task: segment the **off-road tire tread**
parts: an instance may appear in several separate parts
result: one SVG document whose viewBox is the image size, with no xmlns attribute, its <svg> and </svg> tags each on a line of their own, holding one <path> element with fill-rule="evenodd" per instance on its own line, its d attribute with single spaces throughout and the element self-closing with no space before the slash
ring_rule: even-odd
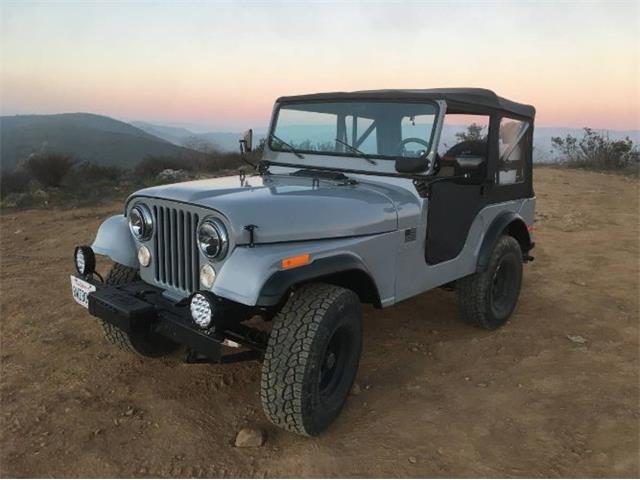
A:
<svg viewBox="0 0 640 480">
<path fill-rule="evenodd" d="M 265 354 L 261 380 L 261 401 L 265 414 L 272 423 L 286 430 L 310 437 L 314 432 L 309 432 L 304 424 L 302 401 L 303 384 L 308 361 L 310 357 L 313 338 L 329 308 L 342 295 L 352 295 L 355 301 L 359 301 L 355 293 L 342 287 L 326 284 L 307 284 L 296 291 L 288 300 L 275 318 Z"/>
<path fill-rule="evenodd" d="M 521 247 L 515 238 L 507 235 L 502 235 L 498 240 L 491 255 L 489 262 L 489 266 L 485 271 L 469 275 L 458 280 L 456 287 L 457 302 L 460 316 L 464 322 L 470 325 L 480 327 L 489 330 L 497 328 L 491 325 L 487 318 L 487 302 L 488 290 L 491 286 L 492 279 L 488 276 L 491 268 L 504 253 L 511 250 L 516 249 L 521 257 Z"/>
<path fill-rule="evenodd" d="M 124 351 L 140 355 L 131 342 L 129 335 L 125 332 L 109 323 L 101 320 L 101 322 L 104 334 L 108 341 Z M 139 279 L 138 270 L 121 264 L 114 263 L 107 276 L 105 283 L 108 285 L 118 285 L 132 282 Z"/>
</svg>

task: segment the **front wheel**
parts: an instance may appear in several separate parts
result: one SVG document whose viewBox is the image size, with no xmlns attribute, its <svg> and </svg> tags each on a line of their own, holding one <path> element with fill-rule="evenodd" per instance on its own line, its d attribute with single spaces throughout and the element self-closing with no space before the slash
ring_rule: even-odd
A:
<svg viewBox="0 0 640 480">
<path fill-rule="evenodd" d="M 489 330 L 493 330 L 505 324 L 514 310 L 518 300 L 522 281 L 522 251 L 518 242 L 512 236 L 502 236 L 496 244 L 492 253 L 486 270 L 465 277 L 457 281 L 457 295 L 460 314 L 462 318 L 466 323 L 479 326 Z"/>
<path fill-rule="evenodd" d="M 179 345 L 156 333 L 152 332 L 142 332 L 128 333 L 105 321 L 101 321 L 105 338 L 111 343 L 123 350 L 129 352 L 145 357 L 160 357 L 169 354 L 177 349 Z M 139 275 L 138 270 L 116 263 L 112 267 L 107 276 L 105 283 L 108 285 L 120 285 L 129 283 L 139 280 Z"/>
<path fill-rule="evenodd" d="M 310 284 L 302 287 L 293 294 L 275 318 L 264 360 L 261 384 L 261 399 L 265 414 L 275 425 L 290 431 L 309 436 L 318 435 L 326 429 L 341 411 L 356 376 L 362 347 L 362 314 L 359 298 L 354 292 L 340 287 L 326 284 Z"/>
</svg>

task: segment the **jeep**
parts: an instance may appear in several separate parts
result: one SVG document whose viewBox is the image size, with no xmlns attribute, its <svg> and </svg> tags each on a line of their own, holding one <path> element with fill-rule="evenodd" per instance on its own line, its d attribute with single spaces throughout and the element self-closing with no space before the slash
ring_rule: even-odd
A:
<svg viewBox="0 0 640 480">
<path fill-rule="evenodd" d="M 276 102 L 259 161 L 251 162 L 244 153 L 252 151 L 253 135 L 250 129 L 240 141 L 240 151 L 254 169 L 231 177 L 198 180 L 142 189 L 128 197 L 122 215 L 111 216 L 100 226 L 93 245 L 76 247 L 74 254 L 75 272 L 71 277 L 73 298 L 101 321 L 106 339 L 123 349 L 147 357 L 162 357 L 184 346 L 187 361 L 225 363 L 256 359 L 262 361 L 261 402 L 268 420 L 287 430 L 312 437 L 323 432 L 340 413 L 356 377 L 363 342 L 362 303 L 383 309 L 437 287 L 455 290 L 460 317 L 468 324 L 490 330 L 503 326 L 515 309 L 521 288 L 523 264 L 531 260 L 535 199 L 532 183 L 532 148 L 534 107 L 504 99 L 487 89 L 458 88 L 448 89 L 356 91 L 281 97 Z M 96 271 L 96 254 L 108 257 L 114 264 L 104 280 Z"/>
</svg>

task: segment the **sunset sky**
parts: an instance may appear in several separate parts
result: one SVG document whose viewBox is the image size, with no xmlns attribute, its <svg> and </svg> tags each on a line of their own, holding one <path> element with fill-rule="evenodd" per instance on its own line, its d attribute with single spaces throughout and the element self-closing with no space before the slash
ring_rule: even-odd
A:
<svg viewBox="0 0 640 480">
<path fill-rule="evenodd" d="M 229 3 L 207 2 L 16 2 L 0 0 L 1 89 L 0 108 L 3 114 L 31 113 L 94 112 L 126 120 L 141 120 L 227 130 L 266 126 L 274 98 L 283 95 L 321 91 L 391 88 L 425 88 L 455 86 L 487 87 L 510 99 L 536 105 L 538 125 L 622 129 L 640 129 L 640 2 L 523 2 L 338 2 L 294 3 L 256 2 Z"/>
</svg>

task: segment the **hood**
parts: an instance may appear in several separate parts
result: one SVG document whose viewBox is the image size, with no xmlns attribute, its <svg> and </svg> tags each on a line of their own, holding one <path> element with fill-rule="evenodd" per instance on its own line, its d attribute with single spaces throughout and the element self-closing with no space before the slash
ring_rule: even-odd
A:
<svg viewBox="0 0 640 480">
<path fill-rule="evenodd" d="M 255 243 L 287 242 L 368 235 L 392 231 L 398 228 L 398 216 L 396 207 L 386 191 L 365 183 L 348 184 L 330 180 L 315 180 L 311 178 L 286 175 L 271 175 L 267 177 L 247 177 L 243 187 L 238 176 L 201 180 L 148 188 L 135 193 L 131 198 L 150 197 L 174 201 L 215 210 L 224 217 L 236 244 L 247 244 L 250 237 L 244 226 L 255 225 Z"/>
</svg>

